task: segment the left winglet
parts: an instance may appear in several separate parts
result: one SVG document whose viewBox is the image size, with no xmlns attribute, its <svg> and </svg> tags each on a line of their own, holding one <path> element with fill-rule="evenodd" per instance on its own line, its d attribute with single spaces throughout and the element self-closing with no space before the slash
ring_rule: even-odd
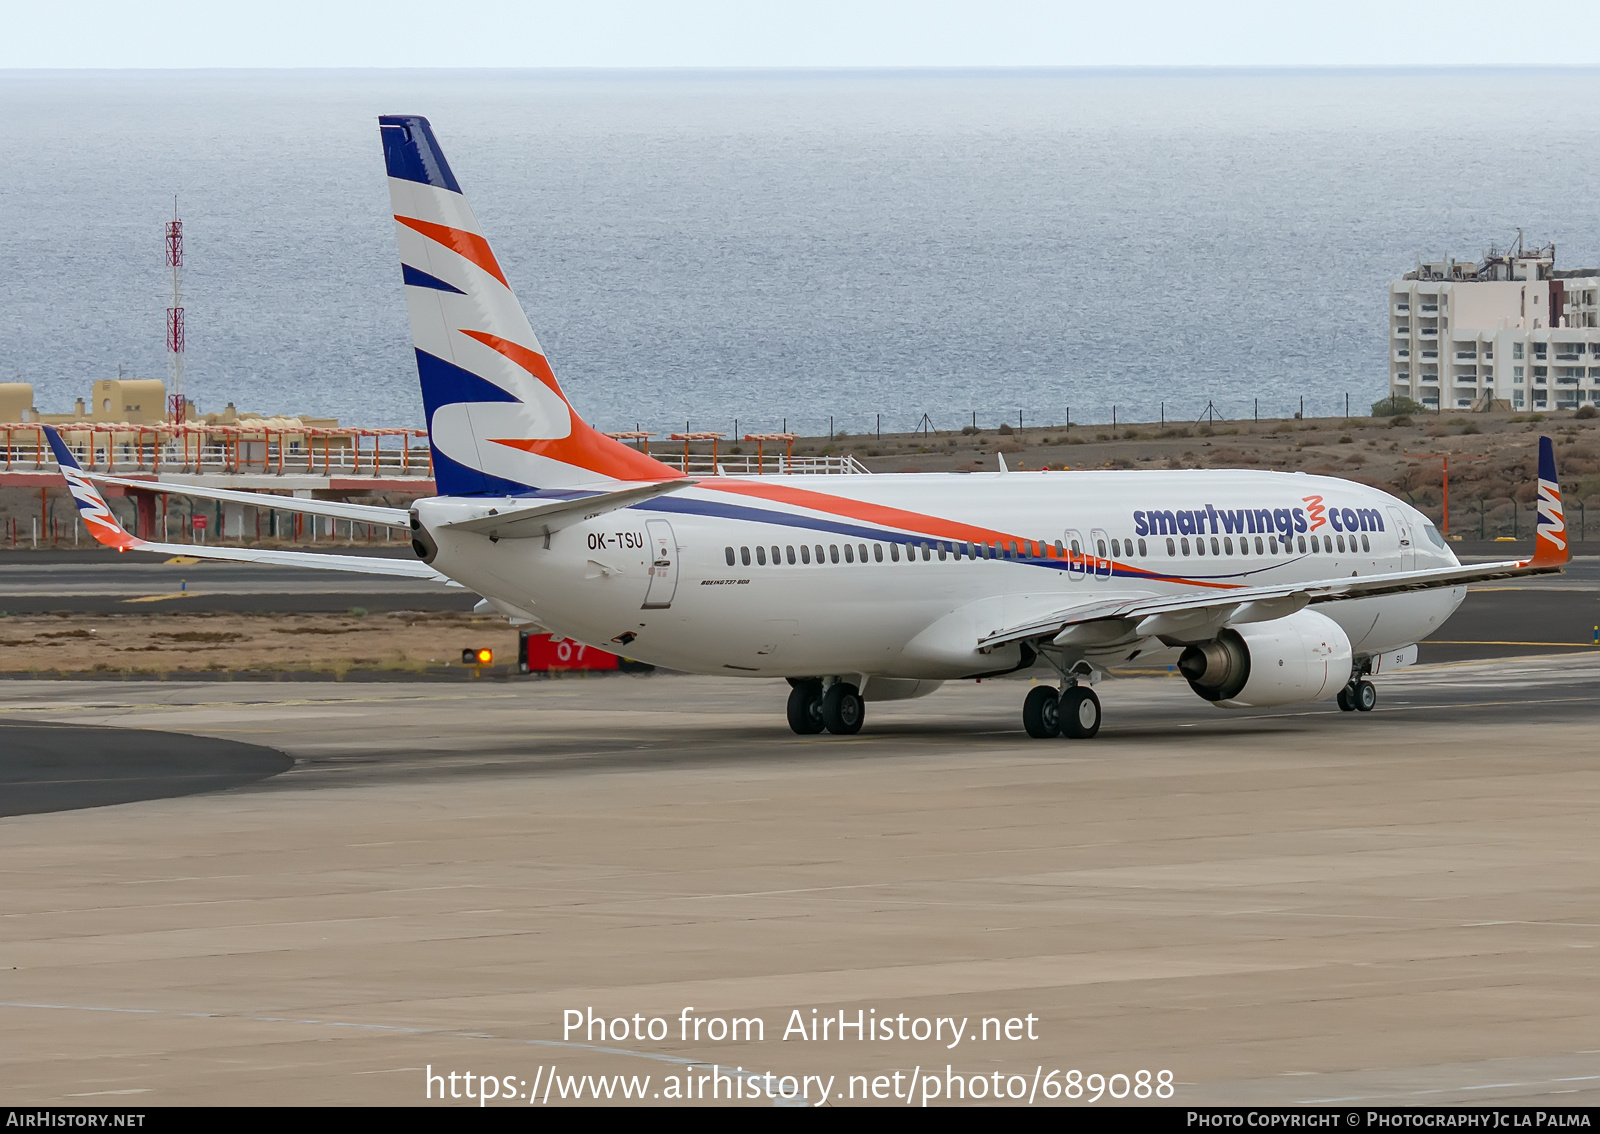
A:
<svg viewBox="0 0 1600 1134">
<path fill-rule="evenodd" d="M 1551 437 L 1543 436 L 1540 440 L 1538 471 L 1538 515 L 1534 555 L 1526 564 L 1533 567 L 1559 567 L 1569 560 L 1568 535 L 1565 527 L 1561 493 Z"/>
<path fill-rule="evenodd" d="M 63 476 L 89 533 L 100 543 L 120 551 L 137 550 L 146 546 L 146 542 L 132 535 L 121 526 L 102 495 L 84 473 L 70 450 L 54 427 L 44 426 L 44 430 Z"/>
</svg>

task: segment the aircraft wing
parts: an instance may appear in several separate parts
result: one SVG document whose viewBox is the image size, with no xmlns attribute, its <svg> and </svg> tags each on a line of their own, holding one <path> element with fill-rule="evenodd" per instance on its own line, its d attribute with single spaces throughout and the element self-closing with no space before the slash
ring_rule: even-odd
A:
<svg viewBox="0 0 1600 1134">
<path fill-rule="evenodd" d="M 1561 565 L 1536 564 L 1531 561 L 1504 561 L 1492 563 L 1256 587 L 1243 587 L 1226 592 L 1206 591 L 1168 597 L 1133 596 L 1071 606 L 1027 622 L 996 630 L 980 639 L 979 648 L 1050 637 L 1058 644 L 1097 639 L 1102 635 L 1072 634 L 1073 628 L 1093 623 L 1120 623 L 1136 637 L 1210 638 L 1222 625 L 1266 621 L 1286 616 L 1311 604 L 1540 574 L 1560 573 Z"/>
<path fill-rule="evenodd" d="M 405 528 L 409 527 L 409 512 L 403 509 L 283 496 L 270 493 L 248 492 L 169 482 L 139 480 L 83 470 L 75 465 L 80 475 L 97 482 L 145 490 L 248 505 L 305 514 L 326 516 L 360 522 Z"/>
<path fill-rule="evenodd" d="M 1210 590 L 1164 597 L 1130 596 L 1064 607 L 1059 611 L 989 633 L 978 640 L 980 649 L 1016 642 L 1050 638 L 1055 645 L 1089 644 L 1127 637 L 1158 637 L 1171 644 L 1207 640 L 1226 625 L 1274 620 L 1291 614 L 1307 605 L 1563 571 L 1569 557 L 1559 485 L 1551 439 L 1542 436 L 1540 444 L 1535 552 L 1533 558 L 1403 572 L 1394 572 L 1218 591 Z"/>
<path fill-rule="evenodd" d="M 121 526 L 98 490 L 83 471 L 54 428 L 46 426 L 45 431 L 57 458 L 60 469 L 88 530 L 98 542 L 122 551 L 131 550 L 192 557 L 196 559 L 275 564 L 307 568 L 426 579 L 457 585 L 421 561 L 358 556 L 151 542 L 134 536 Z M 408 527 L 409 519 L 402 519 L 399 523 Z"/>
</svg>

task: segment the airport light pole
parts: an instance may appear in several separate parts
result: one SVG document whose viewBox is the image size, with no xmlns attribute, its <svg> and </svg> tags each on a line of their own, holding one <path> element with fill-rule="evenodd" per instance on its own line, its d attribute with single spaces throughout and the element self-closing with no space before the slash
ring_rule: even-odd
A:
<svg viewBox="0 0 1600 1134">
<path fill-rule="evenodd" d="M 1442 461 L 1442 535 L 1449 537 L 1449 492 L 1448 469 L 1450 459 L 1484 459 L 1488 455 L 1476 454 L 1418 454 L 1404 453 L 1403 456 L 1415 459 L 1437 459 Z"/>
</svg>

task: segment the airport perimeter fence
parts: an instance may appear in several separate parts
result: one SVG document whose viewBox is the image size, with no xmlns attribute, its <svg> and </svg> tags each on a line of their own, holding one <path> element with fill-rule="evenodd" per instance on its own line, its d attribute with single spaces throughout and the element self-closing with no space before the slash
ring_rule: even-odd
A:
<svg viewBox="0 0 1600 1134">
<path fill-rule="evenodd" d="M 1125 404 L 1020 408 L 1007 411 L 969 410 L 961 414 L 924 412 L 914 417 L 903 411 L 855 412 L 845 415 L 809 415 L 760 420 L 778 431 L 799 436 L 843 440 L 896 435 L 970 433 L 1003 430 L 1054 430 L 1091 427 L 1109 428 L 1148 427 L 1170 428 L 1312 419 L 1323 420 L 1451 413 L 1502 412 L 1541 414 L 1582 409 L 1582 400 L 1559 400 L 1554 406 L 1512 411 L 1503 403 L 1487 402 L 1480 408 L 1415 403 L 1405 399 L 1379 397 L 1369 402 L 1367 394 L 1346 393 L 1299 396 L 1290 404 L 1273 399 L 1264 406 L 1261 398 L 1161 400 L 1136 406 Z M 698 424 L 701 430 L 726 429 L 716 435 L 732 444 L 754 429 L 749 418 L 735 418 L 709 427 L 702 419 Z M 692 432 L 696 422 L 685 421 L 684 433 Z"/>
</svg>

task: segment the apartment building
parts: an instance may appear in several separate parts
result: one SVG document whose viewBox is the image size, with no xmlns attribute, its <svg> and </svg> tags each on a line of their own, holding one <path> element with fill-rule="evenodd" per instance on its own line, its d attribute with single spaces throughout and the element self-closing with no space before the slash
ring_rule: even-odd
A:
<svg viewBox="0 0 1600 1134">
<path fill-rule="evenodd" d="M 1556 270 L 1554 244 L 1527 250 L 1520 237 L 1514 248 L 1502 253 L 1491 247 L 1481 262 L 1446 260 L 1422 264 L 1390 285 L 1388 299 L 1390 391 L 1433 408 L 1487 409 L 1499 404 L 1515 410 L 1551 410 L 1600 403 L 1600 269 Z"/>
</svg>

